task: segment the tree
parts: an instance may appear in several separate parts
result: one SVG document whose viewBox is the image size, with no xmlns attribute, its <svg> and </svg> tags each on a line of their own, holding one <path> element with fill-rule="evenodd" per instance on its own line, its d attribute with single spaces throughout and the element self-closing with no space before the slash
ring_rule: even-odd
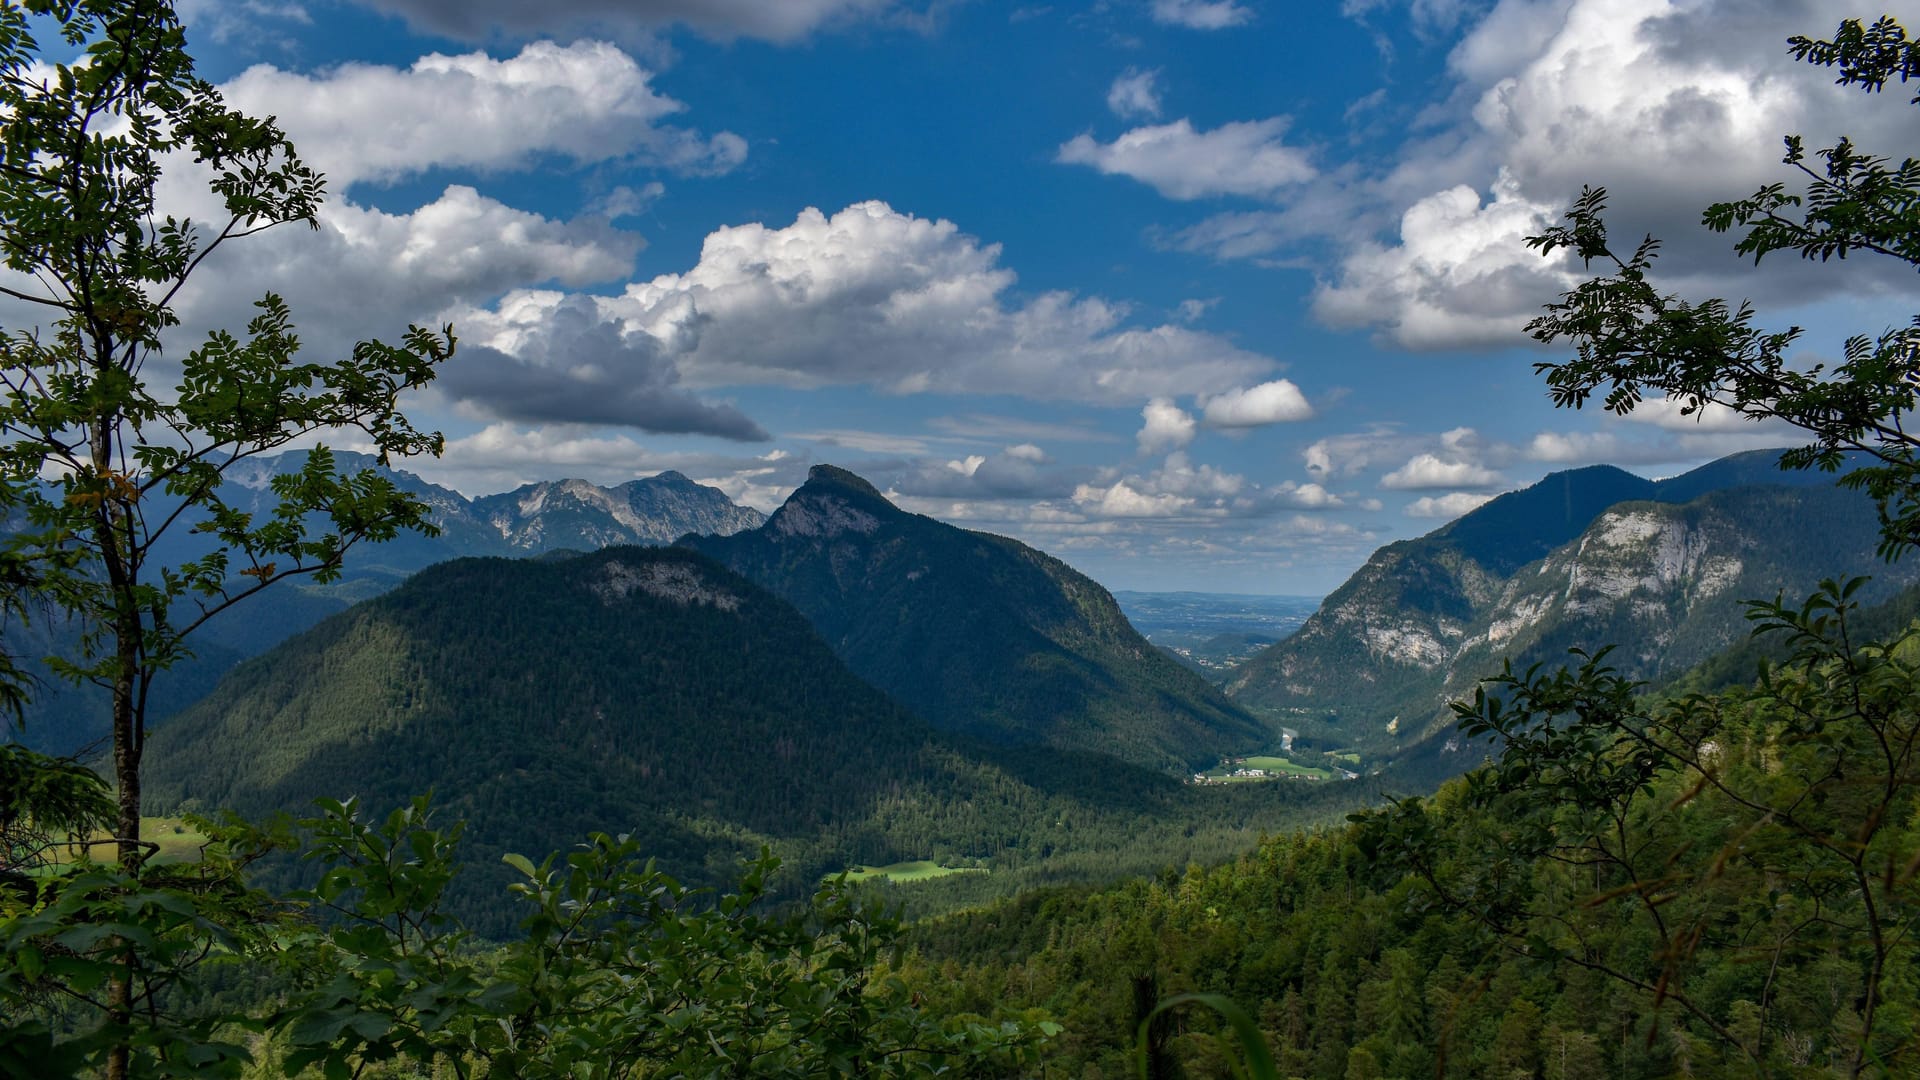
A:
<svg viewBox="0 0 1920 1080">
<path fill-rule="evenodd" d="M 56 848 L 70 835 L 85 836 L 112 823 L 116 808 L 96 773 L 76 763 L 47 757 L 11 743 L 0 745 L 0 884 L 31 883 L 21 872 L 47 864 Z"/>
<path fill-rule="evenodd" d="M 0 246 L 7 272 L 0 289 L 28 319 L 0 330 L 0 432 L 0 502 L 13 533 L 0 554 L 0 583 L 78 622 L 82 654 L 48 661 L 59 673 L 109 690 L 119 858 L 130 875 L 140 867 L 140 767 L 152 679 L 185 656 L 194 631 L 234 604 L 296 574 L 327 580 L 353 545 L 428 527 L 425 507 L 370 470 L 347 474 L 324 449 L 313 449 L 301 471 L 274 478 L 277 508 L 256 518 L 222 498 L 222 479 L 237 463 L 313 435 L 352 430 L 368 438 L 381 457 L 440 451 L 441 436 L 417 430 L 397 409 L 399 395 L 428 382 L 455 345 L 450 332 L 410 327 L 398 346 L 362 341 L 344 359 L 304 363 L 286 303 L 269 293 L 242 336 L 218 330 L 182 356 L 162 348 L 180 321 L 172 304 L 196 269 L 228 242 L 293 222 L 314 226 L 325 186 L 274 123 L 229 109 L 214 86 L 196 76 L 182 27 L 166 0 L 0 0 Z M 176 218 L 158 200 L 162 170 L 192 170 L 223 208 L 212 224 Z M 163 536 L 200 533 L 207 553 L 180 565 L 161 565 L 155 553 Z M 126 1023 L 127 977 L 115 980 L 114 1021 Z M 65 46 L 44 47 L 35 33 L 55 26 Z M 22 668 L 0 669 L 18 696 Z M 124 1074 L 125 1054 L 109 1062 L 109 1075 Z"/>
<path fill-rule="evenodd" d="M 49 321 L 6 330 L 0 341 L 0 427 L 10 440 L 0 451 L 0 494 L 18 526 L 3 554 L 14 581 L 82 622 L 85 654 L 57 662 L 64 673 L 111 689 L 122 859 L 138 858 L 139 770 L 147 694 L 154 676 L 182 658 L 195 629 L 236 603 L 295 574 L 329 578 L 352 545 L 426 527 L 425 507 L 370 470 L 341 474 L 325 450 L 311 452 L 303 470 L 274 479 L 278 506 L 262 520 L 227 504 L 220 483 L 236 463 L 318 433 L 358 430 L 386 457 L 439 451 L 441 436 L 416 430 L 396 408 L 399 394 L 426 383 L 454 345 L 450 335 L 411 327 L 399 347 L 364 341 L 335 363 L 300 362 L 288 306 L 270 293 L 242 339 L 220 330 L 179 360 L 173 388 L 155 388 L 151 369 L 164 365 L 163 334 L 180 323 L 171 304 L 194 270 L 226 242 L 294 221 L 315 225 L 323 184 L 275 125 L 226 108 L 215 88 L 196 77 L 171 6 L 149 0 L 30 0 L 0 4 L 0 240 L 12 278 L 0 290 Z M 224 204 L 227 219 L 213 227 L 165 215 L 155 196 L 161 169 L 187 166 L 189 158 Z M 203 533 L 214 550 L 181 566 L 156 565 L 154 551 L 163 535 Z M 50 16 L 84 60 L 47 65 L 28 16 Z"/>
<path fill-rule="evenodd" d="M 1746 1074 L 1775 1075 L 1793 1068 L 1781 1044 L 1842 1059 L 1851 1074 L 1911 1069 L 1915 1044 L 1907 971 L 1920 900 L 1920 664 L 1920 622 L 1880 644 L 1859 640 L 1855 580 L 1825 583 L 1806 604 L 1751 603 L 1757 633 L 1785 637 L 1790 655 L 1749 689 L 1656 703 L 1606 664 L 1606 650 L 1576 653 L 1571 668 L 1503 672 L 1456 709 L 1464 734 L 1493 741 L 1496 759 L 1463 781 L 1441 814 L 1416 798 L 1358 818 L 1363 849 L 1423 882 L 1425 899 L 1473 916 L 1517 954 L 1594 971 L 1679 1012 Z M 1842 479 L 1876 499 L 1887 559 L 1920 545 L 1920 434 L 1904 426 L 1920 391 L 1920 322 L 1847 341 L 1844 362 L 1832 369 L 1795 367 L 1787 355 L 1802 331 L 1757 329 L 1752 304 L 1663 296 L 1650 281 L 1659 243 L 1650 237 L 1623 259 L 1608 247 L 1603 189 L 1587 189 L 1560 225 L 1528 241 L 1545 253 L 1564 247 L 1613 269 L 1561 296 L 1529 329 L 1541 343 L 1573 342 L 1576 358 L 1539 364 L 1557 405 L 1580 408 L 1598 392 L 1613 412 L 1630 413 L 1649 392 L 1672 396 L 1689 413 L 1712 404 L 1797 425 L 1814 441 L 1783 456 L 1784 466 L 1841 469 L 1851 453 L 1871 460 Z M 1777 184 L 1705 211 L 1708 229 L 1745 231 L 1735 250 L 1758 260 L 1783 249 L 1821 260 L 1874 252 L 1920 268 L 1920 162 L 1867 156 L 1845 139 L 1808 159 L 1801 138 L 1788 136 L 1786 161 L 1810 181 L 1804 194 Z M 1872 92 L 1920 77 L 1920 55 L 1899 22 L 1843 22 L 1832 41 L 1791 38 L 1794 58 L 1840 69 L 1839 83 Z M 1797 999 L 1781 972 L 1816 961 L 1831 968 L 1846 1000 L 1824 1010 Z"/>
<path fill-rule="evenodd" d="M 1852 450 L 1873 460 L 1842 480 L 1871 494 L 1881 510 L 1883 555 L 1891 559 L 1920 544 L 1920 432 L 1905 427 L 1920 392 L 1920 315 L 1906 325 L 1848 339 L 1840 365 L 1796 368 L 1787 355 L 1802 335 L 1799 326 L 1772 332 L 1756 326 L 1753 305 L 1716 299 L 1693 302 L 1661 293 L 1650 279 L 1660 242 L 1649 236 L 1626 258 L 1608 246 L 1605 189 L 1588 188 L 1565 216 L 1565 222 L 1527 241 L 1544 254 L 1568 247 L 1587 265 L 1611 265 L 1612 273 L 1585 282 L 1550 305 L 1527 329 L 1540 343 L 1572 342 L 1577 358 L 1537 364 L 1557 405 L 1579 409 L 1599 391 L 1608 411 L 1630 413 L 1649 392 L 1668 395 L 1689 414 L 1713 403 L 1754 419 L 1779 418 L 1808 432 L 1815 441 L 1783 455 L 1783 466 L 1839 470 Z M 1802 194 L 1773 183 L 1744 199 L 1715 204 L 1704 213 L 1704 225 L 1713 231 L 1746 230 L 1734 250 L 1759 262 L 1774 252 L 1797 251 L 1805 258 L 1823 261 L 1863 253 L 1885 255 L 1920 270 L 1920 160 L 1907 156 L 1898 164 L 1863 152 L 1846 138 L 1808 158 L 1801 136 L 1788 135 L 1784 161 L 1808 180 Z M 1848 19 L 1829 42 L 1794 36 L 1789 43 L 1795 59 L 1840 70 L 1837 82 L 1875 94 L 1892 81 L 1920 80 L 1920 50 L 1901 24 L 1888 16 L 1868 25 Z"/>
</svg>

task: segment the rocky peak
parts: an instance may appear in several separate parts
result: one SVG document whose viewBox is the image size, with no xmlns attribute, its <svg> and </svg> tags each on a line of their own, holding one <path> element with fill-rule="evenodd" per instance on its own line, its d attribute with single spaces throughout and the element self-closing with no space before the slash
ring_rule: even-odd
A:
<svg viewBox="0 0 1920 1080">
<path fill-rule="evenodd" d="M 830 465 L 816 465 L 811 468 L 808 479 L 769 520 L 768 525 L 777 535 L 826 538 L 851 533 L 870 535 L 878 530 L 884 518 L 898 515 L 899 511 L 869 482 L 849 471 Z"/>
<path fill-rule="evenodd" d="M 885 498 L 870 482 L 846 469 L 827 464 L 811 466 L 807 482 L 800 490 L 805 491 L 811 488 L 840 488 L 886 503 Z"/>
</svg>

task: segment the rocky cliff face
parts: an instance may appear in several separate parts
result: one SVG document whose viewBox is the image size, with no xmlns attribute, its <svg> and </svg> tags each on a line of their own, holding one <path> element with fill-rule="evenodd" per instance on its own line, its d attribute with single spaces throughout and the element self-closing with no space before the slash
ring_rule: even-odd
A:
<svg viewBox="0 0 1920 1080">
<path fill-rule="evenodd" d="M 1568 649 L 1616 646 L 1610 660 L 1634 678 L 1655 678 L 1676 673 L 1731 645 L 1746 633 L 1743 600 L 1806 594 L 1824 577 L 1874 574 L 1868 602 L 1920 578 L 1920 567 L 1881 565 L 1873 555 L 1878 528 L 1870 503 L 1856 493 L 1833 489 L 1830 477 L 1766 474 L 1717 462 L 1696 474 L 1646 486 L 1648 495 L 1604 507 L 1540 557 L 1521 563 L 1497 541 L 1509 529 L 1539 544 L 1538 521 L 1501 521 L 1515 509 L 1504 497 L 1433 535 L 1384 547 L 1294 635 L 1249 662 L 1225 687 L 1233 700 L 1314 735 L 1360 747 L 1382 758 L 1434 749 L 1452 733 L 1450 701 L 1471 697 L 1477 682 L 1509 660 L 1517 667 L 1566 661 Z M 1582 489 L 1631 490 L 1602 475 L 1561 474 L 1542 482 L 1572 493 Z M 1797 486 L 1751 483 L 1779 478 Z M 1670 493 L 1689 501 L 1658 501 Z"/>
</svg>

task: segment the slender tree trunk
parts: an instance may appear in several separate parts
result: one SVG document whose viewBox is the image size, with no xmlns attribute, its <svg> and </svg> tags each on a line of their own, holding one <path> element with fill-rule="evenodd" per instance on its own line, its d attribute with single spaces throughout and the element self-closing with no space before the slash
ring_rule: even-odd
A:
<svg viewBox="0 0 1920 1080">
<path fill-rule="evenodd" d="M 109 420 L 95 421 L 91 447 L 95 473 L 103 485 L 96 535 L 114 606 L 113 627 L 115 659 L 111 698 L 111 724 L 118 803 L 117 857 L 127 876 L 137 875 L 142 865 L 140 764 L 143 738 L 134 690 L 140 653 L 142 623 L 134 592 L 138 573 L 132 559 L 130 509 L 119 502 L 119 493 L 113 484 L 114 428 Z M 107 1004 L 108 1022 L 122 1028 L 132 1021 L 132 993 L 138 957 L 131 948 L 122 948 L 118 972 L 110 979 Z M 106 1065 L 106 1080 L 128 1080 L 130 1064 L 130 1045 L 122 1038 L 111 1048 Z"/>
<path fill-rule="evenodd" d="M 130 639 L 123 636 L 120 643 L 121 670 L 116 673 L 113 688 L 113 735 L 119 818 L 116 828 L 119 861 L 129 876 L 139 872 L 141 861 L 140 836 L 140 789 L 139 772 L 140 752 L 132 692 L 133 677 L 129 654 Z M 130 948 L 121 952 L 119 969 L 110 981 L 108 996 L 108 1022 L 122 1026 L 131 1023 L 133 977 L 138 958 Z M 131 1049 L 124 1038 L 111 1047 L 105 1074 L 108 1080 L 128 1080 Z"/>
</svg>

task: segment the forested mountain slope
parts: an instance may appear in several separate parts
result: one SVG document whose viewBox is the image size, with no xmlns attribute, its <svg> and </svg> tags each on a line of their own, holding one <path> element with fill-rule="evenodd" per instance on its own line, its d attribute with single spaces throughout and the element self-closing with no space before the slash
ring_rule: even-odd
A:
<svg viewBox="0 0 1920 1080">
<path fill-rule="evenodd" d="M 939 728 L 1009 743 L 1039 743 L 1106 753 L 1155 768 L 1182 769 L 1229 751 L 1256 749 L 1269 737 L 1262 725 L 1135 632 L 1105 589 L 1056 559 L 1005 537 L 967 531 L 896 508 L 858 476 L 830 466 L 816 466 L 803 486 L 759 529 L 726 537 L 690 538 L 681 542 L 711 556 L 792 603 L 854 672 L 889 693 Z"/>
<path fill-rule="evenodd" d="M 356 546 L 349 554 L 340 580 L 322 586 L 295 578 L 211 621 L 195 636 L 195 656 L 159 680 L 150 718 L 155 723 L 202 696 L 239 660 L 259 653 L 361 600 L 381 594 L 427 566 L 465 556 L 525 556 L 561 550 L 592 550 L 612 544 L 667 544 L 688 533 L 726 532 L 755 527 L 765 519 L 758 511 L 732 503 L 723 493 L 672 471 L 605 489 L 579 479 L 547 482 L 473 500 L 400 469 L 384 469 L 369 455 L 335 451 L 333 455 L 343 469 L 377 469 L 430 507 L 437 536 L 404 531 L 384 544 Z M 34 748 L 62 754 L 74 751 L 105 734 L 106 694 L 94 686 L 75 687 L 49 675 L 29 706 L 17 739 Z M 244 461 L 233 468 L 224 495 L 237 509 L 259 516 L 270 514 L 277 502 L 271 487 L 274 477 L 300 470 L 308 457 L 304 451 Z M 77 642 L 66 627 L 41 624 L 6 628 L 6 645 L 22 655 L 72 654 Z M 174 529 L 154 557 L 171 566 L 202 557 L 210 550 L 203 536 Z"/>
<path fill-rule="evenodd" d="M 430 789 L 448 816 L 467 820 L 473 881 L 460 887 L 465 902 L 498 901 L 498 855 L 564 850 L 592 831 L 634 831 L 671 872 L 698 881 L 726 880 L 739 857 L 767 842 L 788 859 L 795 884 L 846 866 L 935 858 L 1006 871 L 1071 846 L 1097 858 L 1159 833 L 1192 836 L 1195 825 L 1259 831 L 1283 823 L 1313 785 L 1261 785 L 1266 791 L 1207 792 L 1119 762 L 1024 748 L 1017 761 L 940 734 L 849 672 L 793 608 L 712 561 L 684 549 L 611 548 L 587 557 L 547 560 L 466 559 L 440 565 L 238 667 L 213 694 L 152 733 L 146 794 L 153 810 L 226 807 L 251 815 L 308 809 L 312 798 L 356 795 L 382 809 Z"/>
<path fill-rule="evenodd" d="M 1691 674 L 1683 682 L 1732 684 L 1703 699 L 1650 695 L 1604 669 L 1501 681 L 1466 735 L 1492 737 L 1489 762 L 1426 798 L 1396 798 L 1340 827 L 1273 838 L 1235 864 L 1101 889 L 1043 891 L 922 926 L 907 982 L 943 1010 L 1043 1004 L 1075 1032 L 1052 1063 L 1066 1076 L 1130 1076 L 1132 1034 L 1152 1001 L 1192 991 L 1223 995 L 1250 1014 L 1284 1076 L 1336 1080 L 1360 1077 L 1753 1078 L 1920 1075 L 1913 925 L 1920 914 L 1920 692 L 1920 622 L 1913 621 L 1917 589 L 1870 609 L 1844 584 L 1770 607 L 1761 640 L 1776 662 L 1763 681 Z M 1222 1019 L 1195 1005 L 1149 1035 L 1158 1075 L 1227 1076 L 1241 1054 Z M 1616 526 L 1655 504 L 1634 503 L 1602 517 Z M 1744 488 L 1702 500 L 1753 495 Z"/>
<path fill-rule="evenodd" d="M 1296 634 L 1246 663 L 1226 687 L 1230 696 L 1295 728 L 1369 750 L 1377 760 L 1391 760 L 1450 728 L 1449 701 L 1471 696 L 1475 682 L 1510 658 L 1518 666 L 1564 660 L 1567 648 L 1618 645 L 1613 659 L 1637 678 L 1672 675 L 1733 644 L 1745 631 L 1741 601 L 1810 591 L 1822 577 L 1877 573 L 1869 598 L 1883 597 L 1916 577 L 1914 566 L 1881 564 L 1874 553 L 1879 528 L 1869 499 L 1833 485 L 1831 475 L 1773 471 L 1773 451 L 1761 451 L 1731 457 L 1658 484 L 1604 466 L 1554 474 L 1530 488 L 1501 497 L 1432 534 L 1381 548 Z"/>
</svg>

